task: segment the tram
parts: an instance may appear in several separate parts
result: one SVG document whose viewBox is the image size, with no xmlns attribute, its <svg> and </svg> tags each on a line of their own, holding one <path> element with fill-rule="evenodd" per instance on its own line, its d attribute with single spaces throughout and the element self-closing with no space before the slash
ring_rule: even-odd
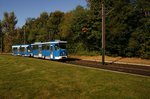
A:
<svg viewBox="0 0 150 99">
<path fill-rule="evenodd" d="M 28 56 L 40 58 L 55 60 L 65 59 L 69 56 L 68 55 L 66 47 L 67 41 L 63 41 L 57 40 L 56 41 L 44 42 L 36 42 L 32 44 L 22 45 L 13 45 L 12 48 L 12 54 L 15 55 Z"/>
</svg>

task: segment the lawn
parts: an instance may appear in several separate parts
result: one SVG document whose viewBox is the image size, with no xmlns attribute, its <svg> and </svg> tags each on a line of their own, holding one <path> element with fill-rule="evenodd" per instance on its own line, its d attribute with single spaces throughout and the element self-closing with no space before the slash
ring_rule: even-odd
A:
<svg viewBox="0 0 150 99">
<path fill-rule="evenodd" d="M 42 60 L 30 58 L 14 56 L 6 55 L 0 55 L 0 99 L 35 99 L 103 99 L 101 98 L 110 99 L 150 99 L 150 77 L 145 77 L 127 74 L 110 72 L 111 71 L 106 71 L 102 70 L 86 68 L 80 66 L 63 64 L 55 61 Z"/>
</svg>

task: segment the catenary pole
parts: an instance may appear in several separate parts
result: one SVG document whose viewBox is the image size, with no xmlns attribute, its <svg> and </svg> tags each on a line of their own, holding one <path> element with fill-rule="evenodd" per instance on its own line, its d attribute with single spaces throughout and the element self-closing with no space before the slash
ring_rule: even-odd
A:
<svg viewBox="0 0 150 99">
<path fill-rule="evenodd" d="M 105 7 L 103 3 L 102 6 L 102 64 L 105 65 Z"/>
<path fill-rule="evenodd" d="M 24 46 L 26 42 L 25 39 L 26 39 L 25 34 L 25 26 L 24 29 Z"/>
<path fill-rule="evenodd" d="M 1 54 L 3 51 L 3 40 L 2 36 L 3 36 L 1 32 Z"/>
<path fill-rule="evenodd" d="M 0 43 L 1 48 L 0 53 L 2 53 L 3 52 L 2 48 L 3 50 L 3 39 L 2 28 L 2 24 L 1 24 L 0 25 L 0 35 L 1 41 L 0 39 L 1 45 Z M 0 19 L 0 24 L 1 22 L 1 21 Z"/>
</svg>

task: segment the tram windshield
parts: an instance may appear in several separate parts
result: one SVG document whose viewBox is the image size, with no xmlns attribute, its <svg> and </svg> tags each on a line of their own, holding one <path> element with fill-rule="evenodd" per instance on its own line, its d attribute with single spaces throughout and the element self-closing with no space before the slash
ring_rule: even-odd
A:
<svg viewBox="0 0 150 99">
<path fill-rule="evenodd" d="M 66 49 L 66 43 L 59 43 L 59 47 L 62 49 Z"/>
<path fill-rule="evenodd" d="M 13 52 L 17 52 L 17 48 L 13 48 Z"/>
<path fill-rule="evenodd" d="M 29 46 L 27 48 L 27 52 L 31 52 L 31 50 Z"/>
<path fill-rule="evenodd" d="M 58 43 L 60 44 L 55 44 L 55 50 L 62 49 L 66 49 L 66 43 Z"/>
</svg>

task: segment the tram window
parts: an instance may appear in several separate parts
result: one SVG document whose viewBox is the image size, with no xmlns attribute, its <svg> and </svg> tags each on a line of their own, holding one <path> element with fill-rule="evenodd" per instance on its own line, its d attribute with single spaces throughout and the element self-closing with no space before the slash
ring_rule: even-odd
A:
<svg viewBox="0 0 150 99">
<path fill-rule="evenodd" d="M 44 43 L 42 46 L 42 50 L 46 50 L 46 45 Z"/>
<path fill-rule="evenodd" d="M 30 52 L 31 52 L 30 47 L 27 47 L 27 51 Z"/>
<path fill-rule="evenodd" d="M 46 50 L 49 50 L 50 48 L 50 46 L 48 44 L 46 47 Z"/>
<path fill-rule="evenodd" d="M 43 44 L 42 46 L 42 50 L 49 50 L 49 45 L 47 44 Z"/>
<path fill-rule="evenodd" d="M 59 45 L 57 43 L 55 46 L 55 50 L 58 50 L 59 49 Z"/>
<path fill-rule="evenodd" d="M 66 43 L 59 43 L 59 47 L 62 49 L 66 49 Z"/>
<path fill-rule="evenodd" d="M 25 50 L 24 46 L 23 48 L 22 46 L 20 49 L 21 52 L 24 52 Z"/>
<path fill-rule="evenodd" d="M 50 46 L 50 52 L 54 51 L 53 50 L 53 46 Z"/>
<path fill-rule="evenodd" d="M 38 45 L 33 45 L 33 49 L 35 50 L 38 49 Z"/>
</svg>

